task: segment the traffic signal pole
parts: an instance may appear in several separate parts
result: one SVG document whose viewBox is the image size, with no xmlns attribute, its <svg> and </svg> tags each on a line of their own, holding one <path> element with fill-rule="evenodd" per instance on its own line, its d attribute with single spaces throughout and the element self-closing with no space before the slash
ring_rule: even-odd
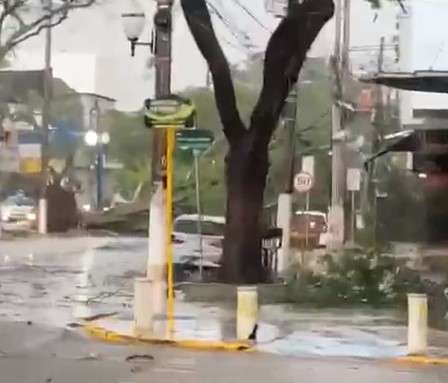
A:
<svg viewBox="0 0 448 383">
<path fill-rule="evenodd" d="M 167 261 L 166 257 L 167 251 L 167 236 L 168 230 L 166 221 L 168 212 L 165 212 L 167 191 L 166 166 L 167 166 L 166 135 L 166 129 L 153 129 L 152 156 L 152 194 L 150 203 L 149 226 L 149 250 L 147 266 L 147 278 L 152 281 L 153 291 L 152 303 L 154 316 L 162 315 L 166 312 L 167 298 L 166 290 L 167 286 Z M 171 94 L 171 56 L 172 34 L 172 10 L 173 0 L 157 0 L 157 10 L 154 17 L 155 39 L 154 49 L 156 78 L 155 93 L 155 99 L 167 97 Z"/>
</svg>

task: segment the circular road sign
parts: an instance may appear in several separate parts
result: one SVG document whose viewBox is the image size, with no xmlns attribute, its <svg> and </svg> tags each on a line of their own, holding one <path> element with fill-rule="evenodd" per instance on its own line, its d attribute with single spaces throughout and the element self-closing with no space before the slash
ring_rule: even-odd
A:
<svg viewBox="0 0 448 383">
<path fill-rule="evenodd" d="M 297 192 L 301 193 L 305 193 L 310 191 L 312 188 L 314 184 L 314 180 L 311 174 L 305 172 L 301 172 L 296 175 L 294 179 L 294 186 Z"/>
</svg>

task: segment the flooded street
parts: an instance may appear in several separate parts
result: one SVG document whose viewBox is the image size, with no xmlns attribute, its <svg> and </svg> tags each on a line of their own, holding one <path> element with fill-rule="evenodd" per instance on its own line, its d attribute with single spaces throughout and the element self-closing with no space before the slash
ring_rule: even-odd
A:
<svg viewBox="0 0 448 383">
<path fill-rule="evenodd" d="M 132 319 L 133 285 L 134 277 L 142 276 L 146 266 L 147 243 L 145 238 L 117 237 L 105 238 L 83 237 L 54 240 L 50 246 L 44 241 L 32 241 L 25 247 L 26 241 L 4 242 L 0 251 L 0 321 L 31 323 L 53 327 L 62 328 L 71 323 L 95 316 L 113 314 L 117 321 Z M 392 310 L 354 309 L 314 309 L 291 305 L 266 305 L 261 307 L 259 336 L 260 350 L 283 355 L 311 355 L 380 358 L 404 355 L 406 351 L 406 313 Z M 184 333 L 199 338 L 207 337 L 232 339 L 235 335 L 235 307 L 213 303 L 194 304 L 182 301 L 179 297 L 176 307 L 177 325 Z M 448 345 L 448 334 L 432 331 L 431 336 L 435 339 L 433 352 L 438 355 L 445 353 L 440 347 Z"/>
<path fill-rule="evenodd" d="M 37 243 L 20 251 L 14 251 L 14 247 L 9 244 L 0 248 L 0 274 L 1 282 L 0 295 L 0 319 L 5 320 L 26 321 L 30 320 L 47 325 L 63 326 L 75 320 L 93 315 L 97 312 L 119 311 L 123 307 L 132 303 L 133 278 L 145 270 L 146 240 L 138 238 L 123 238 L 119 240 L 112 238 L 79 238 L 75 240 L 57 241 L 50 247 Z"/>
<path fill-rule="evenodd" d="M 357 381 L 395 383 L 446 382 L 446 368 L 427 368 L 423 370 L 385 363 L 384 359 L 403 354 L 406 334 L 403 314 L 388 310 L 319 310 L 287 305 L 266 305 L 261 307 L 257 349 L 265 352 L 244 354 L 187 351 L 157 346 L 118 346 L 99 343 L 67 325 L 95 315 L 117 313 L 113 318 L 119 323 L 129 323 L 132 313 L 133 279 L 145 269 L 147 247 L 145 238 L 86 238 L 62 238 L 48 242 L 40 240 L 2 242 L 0 253 L 0 369 L 2 373 L 2 383 L 79 382 L 106 382 L 127 383 L 150 382 L 194 382 L 203 381 L 228 382 L 230 370 L 234 382 L 253 382 L 268 381 L 289 382 L 300 376 L 312 382 L 330 382 L 335 374 L 343 374 L 345 383 Z M 187 303 L 179 298 L 176 304 L 176 325 L 183 333 L 196 339 L 215 337 L 231 338 L 235 332 L 235 307 L 213 303 Z M 441 354 L 448 344 L 445 333 L 431 333 L 431 344 L 440 343 L 440 348 L 434 347 L 431 352 Z M 126 359 L 133 355 L 147 355 L 148 360 L 131 362 Z"/>
</svg>

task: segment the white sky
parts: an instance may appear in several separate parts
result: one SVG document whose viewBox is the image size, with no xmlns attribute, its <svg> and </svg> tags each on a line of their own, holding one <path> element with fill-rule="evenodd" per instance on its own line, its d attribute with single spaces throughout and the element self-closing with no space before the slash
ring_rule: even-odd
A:
<svg viewBox="0 0 448 383">
<path fill-rule="evenodd" d="M 54 71 L 56 76 L 60 76 L 72 87 L 79 91 L 100 93 L 117 99 L 117 108 L 124 110 L 135 110 L 141 107 L 143 99 L 153 95 L 153 69 L 147 69 L 148 55 L 144 48 L 137 48 L 136 57 L 130 58 L 129 46 L 122 31 L 120 15 L 127 0 L 103 0 L 101 6 L 74 12 L 66 22 L 54 29 L 53 38 Z M 228 21 L 230 28 L 215 19 L 215 27 L 230 61 L 237 62 L 244 60 L 247 56 L 247 50 L 239 44 L 245 31 L 255 48 L 251 52 L 263 51 L 270 33 L 255 22 L 240 8 L 234 5 L 232 0 L 211 0 Z M 185 24 L 179 4 L 175 8 L 175 16 L 173 58 L 173 86 L 174 92 L 189 86 L 203 86 L 206 78 L 206 66 L 195 45 Z M 364 0 L 353 0 L 352 21 L 352 45 L 378 44 L 380 36 L 393 28 L 396 11 L 391 8 L 378 12 L 379 17 L 373 22 L 375 14 Z M 38 37 L 27 42 L 17 51 L 14 67 L 25 69 L 43 68 L 43 37 Z M 246 5 L 268 30 L 274 30 L 277 21 L 264 11 L 264 0 L 238 0 Z M 333 24 L 329 23 L 314 46 L 311 55 L 328 56 L 332 49 Z M 141 4 L 147 4 L 146 11 L 147 15 L 151 15 L 154 1 L 140 0 Z M 142 38 L 149 35 L 149 29 Z M 233 34 L 240 36 L 237 40 Z"/>
</svg>

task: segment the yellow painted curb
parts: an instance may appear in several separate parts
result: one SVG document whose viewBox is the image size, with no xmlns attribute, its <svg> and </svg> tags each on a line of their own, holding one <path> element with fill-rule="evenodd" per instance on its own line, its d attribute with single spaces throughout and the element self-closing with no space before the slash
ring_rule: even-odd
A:
<svg viewBox="0 0 448 383">
<path fill-rule="evenodd" d="M 448 366 L 448 358 L 439 358 L 427 356 L 407 356 L 403 357 L 399 357 L 394 360 L 399 363 L 403 363 L 421 365 L 439 365 Z"/>
<path fill-rule="evenodd" d="M 82 327 L 90 337 L 106 342 L 128 344 L 146 344 L 165 345 L 189 349 L 208 351 L 216 351 L 243 352 L 254 351 L 254 344 L 248 342 L 228 341 L 230 342 L 223 341 L 189 340 L 153 339 L 136 337 L 127 335 L 123 335 L 113 331 L 109 331 L 100 326 L 92 324 L 86 324 Z"/>
</svg>

